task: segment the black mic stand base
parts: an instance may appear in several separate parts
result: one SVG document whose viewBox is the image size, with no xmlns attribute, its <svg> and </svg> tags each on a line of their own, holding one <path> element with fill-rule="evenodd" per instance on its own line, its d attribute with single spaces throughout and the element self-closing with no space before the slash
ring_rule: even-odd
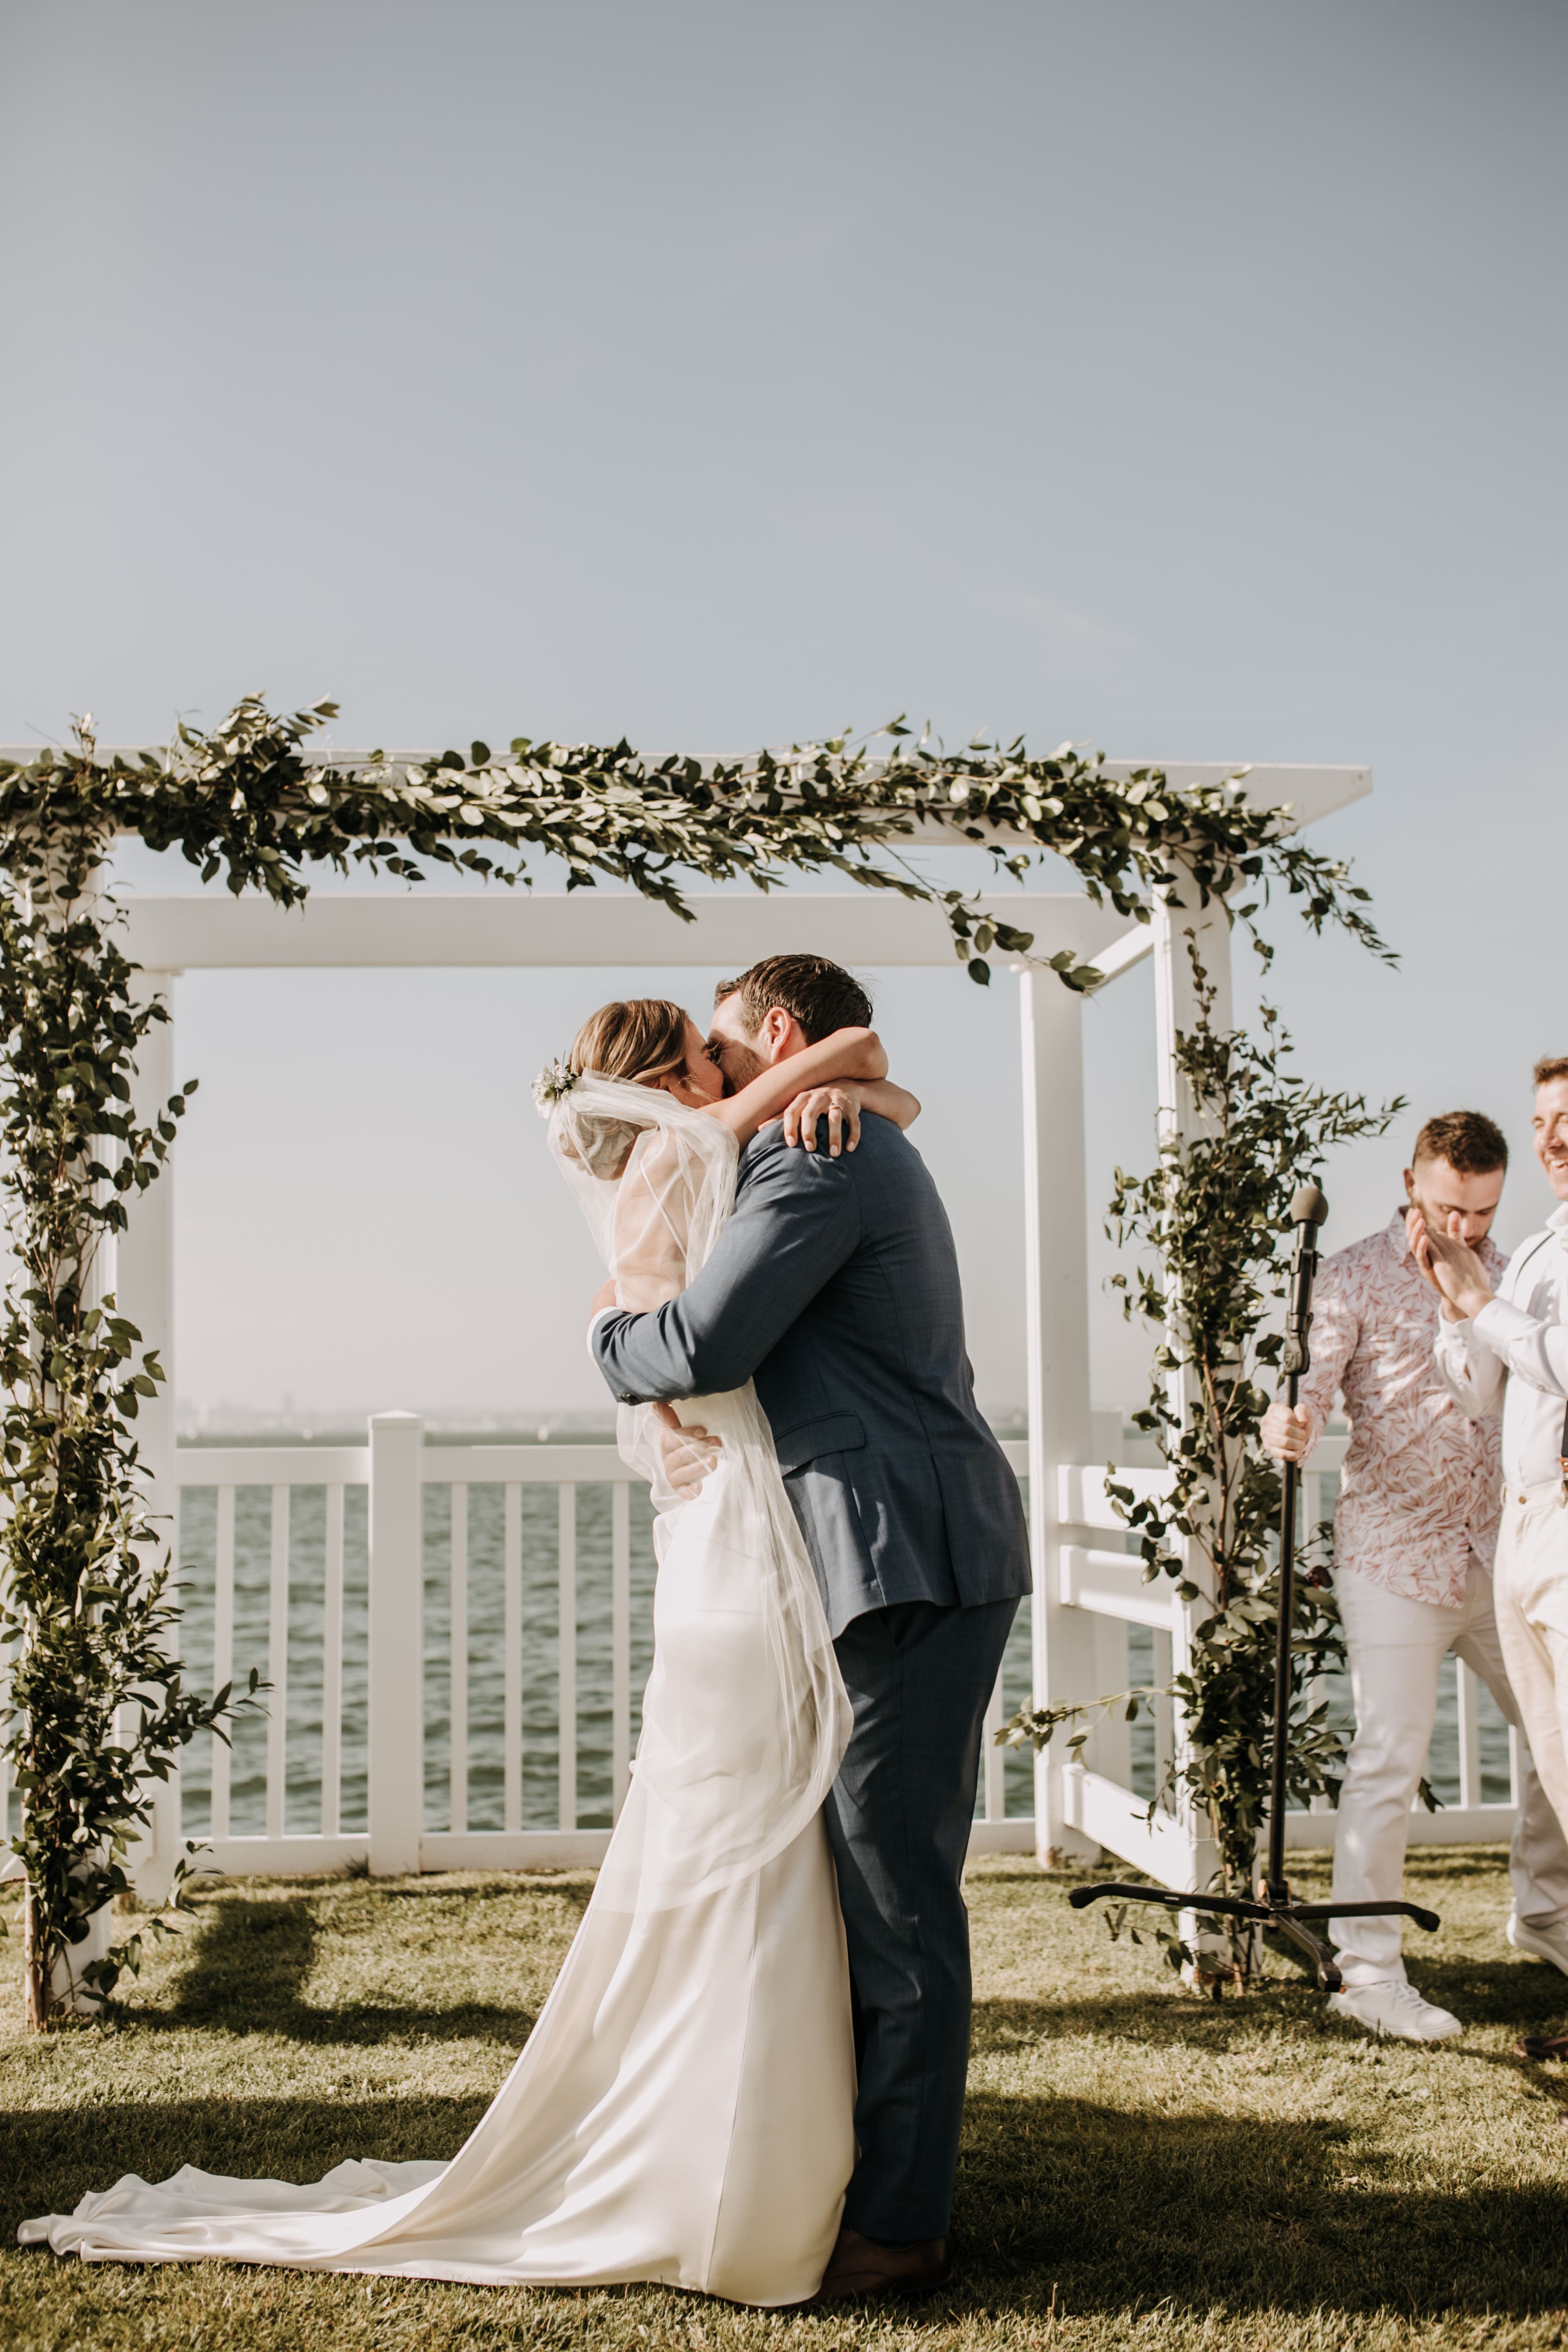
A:
<svg viewBox="0 0 1568 2352">
<path fill-rule="evenodd" d="M 1152 1904 L 1170 1910 L 1192 1910 L 1242 1921 L 1282 1935 L 1298 1947 L 1312 1964 L 1319 1990 L 1331 1993 L 1342 1990 L 1342 1975 L 1327 1946 L 1305 1924 L 1337 1917 L 1405 1916 L 1430 1933 L 1440 1926 L 1438 1915 L 1407 1901 L 1297 1903 L 1286 1883 L 1259 1882 L 1258 1898 L 1202 1895 L 1121 1883 L 1110 1883 L 1071 1890 L 1068 1897 L 1070 1906 L 1079 1910 L 1102 1898 Z"/>
</svg>

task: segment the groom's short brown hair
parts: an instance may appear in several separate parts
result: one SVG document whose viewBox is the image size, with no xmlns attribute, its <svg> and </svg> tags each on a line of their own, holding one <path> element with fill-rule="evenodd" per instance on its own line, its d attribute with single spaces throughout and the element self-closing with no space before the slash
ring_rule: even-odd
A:
<svg viewBox="0 0 1568 2352">
<path fill-rule="evenodd" d="M 841 1027 L 871 1025 L 872 1007 L 867 991 L 850 973 L 824 957 L 808 954 L 784 954 L 763 959 L 735 979 L 722 982 L 715 991 L 715 1005 L 739 992 L 741 1024 L 747 1036 L 754 1036 L 770 1010 L 782 1009 L 798 1022 L 808 1044 L 816 1044 Z"/>
</svg>

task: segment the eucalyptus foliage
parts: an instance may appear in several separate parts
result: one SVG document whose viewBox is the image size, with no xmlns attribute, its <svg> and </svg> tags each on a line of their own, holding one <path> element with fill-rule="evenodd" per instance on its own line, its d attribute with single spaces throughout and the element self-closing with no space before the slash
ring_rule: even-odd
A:
<svg viewBox="0 0 1568 2352">
<path fill-rule="evenodd" d="M 1262 1007 L 1260 1037 L 1213 1026 L 1215 994 L 1188 937 L 1200 1017 L 1176 1042 L 1176 1066 L 1194 1104 L 1196 1132 L 1165 1137 L 1153 1169 L 1138 1177 L 1118 1169 L 1105 1230 L 1120 1249 L 1142 1254 L 1133 1271 L 1110 1276 L 1127 1313 L 1161 1327 L 1151 1400 L 1133 1423 L 1155 1438 L 1171 1474 L 1157 1499 L 1112 1483 L 1107 1490 L 1138 1538 L 1145 1580 L 1172 1579 L 1183 1601 L 1205 1605 L 1193 1630 L 1189 1664 L 1162 1691 L 1129 1691 L 1098 1703 L 1135 1716 L 1158 1695 L 1175 1698 L 1184 1737 L 1155 1804 L 1179 1789 L 1208 1826 L 1220 1852 L 1220 1891 L 1248 1894 L 1271 1774 L 1281 1476 L 1258 1438 L 1270 1400 L 1258 1376 L 1279 1366 L 1284 1334 L 1273 1323 L 1289 1278 L 1279 1245 L 1291 1195 L 1337 1145 L 1383 1134 L 1404 1101 L 1370 1108 L 1363 1096 L 1330 1093 L 1289 1070 L 1290 1043 L 1273 1007 Z M 1344 1655 L 1332 1594 L 1312 1575 L 1296 1582 L 1292 1631 L 1292 1701 L 1288 1727 L 1288 1792 L 1297 1804 L 1337 1792 L 1345 1751 L 1311 1685 Z M 1069 1720 L 1075 1753 L 1090 1735 L 1088 1710 L 1068 1706 L 1019 1710 L 1000 1737 L 1040 1748 Z M 1245 1970 L 1252 1947 L 1238 1937 L 1236 1958 Z"/>
<path fill-rule="evenodd" d="M 106 1900 L 125 1889 L 128 1843 L 150 1819 L 149 1789 L 198 1730 L 225 1731 L 233 1695 L 193 1696 L 167 1654 L 178 1612 L 141 1498 L 134 1419 L 163 1371 L 97 1277 L 100 1249 L 162 1166 L 191 1088 L 138 1122 L 131 1093 L 138 1045 L 164 1009 L 139 994 L 100 872 L 118 835 L 181 852 L 208 879 L 297 903 L 314 867 L 381 869 L 414 883 L 442 866 L 528 887 L 530 859 L 559 858 L 570 889 L 615 881 L 689 919 L 684 877 L 772 886 L 791 870 L 829 871 L 941 908 L 972 979 L 988 982 L 990 952 L 1028 960 L 1034 940 L 969 894 L 936 887 L 915 863 L 921 846 L 966 842 L 990 851 L 998 879 L 1021 880 L 1047 852 L 1070 860 L 1092 898 L 1143 922 L 1155 889 L 1194 893 L 1200 904 L 1251 888 L 1246 920 L 1273 887 L 1288 893 L 1315 930 L 1331 921 L 1384 953 L 1346 868 L 1295 838 L 1290 809 L 1250 806 L 1240 785 L 1176 791 L 1155 768 L 1119 780 L 1069 742 L 1045 759 L 978 737 L 956 753 L 896 721 L 858 741 L 843 735 L 728 762 L 517 737 L 500 756 L 481 742 L 431 757 L 347 759 L 309 748 L 337 707 L 330 701 L 279 717 L 250 695 L 210 734 L 182 725 L 168 748 L 100 759 L 87 719 L 68 750 L 0 766 L 0 1070 L 7 1087 L 0 1130 L 15 1269 L 0 1328 L 4 1444 L 0 1488 L 11 1509 L 0 1536 L 10 1660 L 1 1745 L 21 1790 L 22 1829 L 10 1844 L 26 1867 L 29 2017 L 49 2022 L 54 1979 Z M 1126 1214 L 1180 1254 L 1184 1220 L 1127 1192 Z M 130 1941 L 80 1974 L 88 1991 L 103 1994 L 138 1954 Z M 1100 976 L 1067 951 L 1046 960 L 1070 989 L 1091 989 Z M 1251 1767 L 1238 1757 L 1216 1766 L 1226 1789 Z"/>
<path fill-rule="evenodd" d="M 0 1179 L 16 1264 L 0 1334 L 0 1494 L 6 1506 L 0 1637 L 12 1647 L 3 1745 L 22 1798 L 21 1830 L 8 1843 L 26 1869 L 25 1966 L 29 2021 L 45 2025 L 55 2001 L 104 1994 L 140 1954 L 134 1937 L 77 1972 L 70 1964 L 95 1913 L 128 1887 L 124 1854 L 150 1817 L 149 1790 L 195 1731 L 222 1724 L 230 1694 L 205 1701 L 187 1692 L 167 1654 L 177 1612 L 140 1496 L 134 1420 L 164 1378 L 157 1359 L 97 1283 L 103 1243 L 126 1224 L 126 1203 L 157 1177 L 191 1087 L 175 1096 L 148 1122 L 130 1108 L 136 1048 L 165 1008 L 137 996 L 133 973 L 93 897 L 99 831 L 68 804 L 7 841 L 12 895 L 0 904 Z"/>
<path fill-rule="evenodd" d="M 259 887 L 287 904 L 304 896 L 308 866 L 365 863 L 417 882 L 428 865 L 455 866 L 508 884 L 527 883 L 530 853 L 561 860 L 568 890 L 614 879 L 690 919 L 680 890 L 683 873 L 769 887 L 791 870 L 845 872 L 859 884 L 941 906 L 973 979 L 989 981 L 988 953 L 1026 957 L 1033 937 L 920 874 L 910 853 L 953 838 L 989 850 L 998 871 L 1021 880 L 1044 852 L 1070 860 L 1093 899 L 1142 922 L 1156 887 L 1193 887 L 1202 906 L 1244 884 L 1284 887 L 1315 930 L 1331 921 L 1384 953 L 1346 867 L 1292 835 L 1292 810 L 1250 806 L 1239 782 L 1178 792 L 1152 766 L 1119 782 L 1068 742 L 1045 760 L 978 737 L 956 754 L 895 719 L 866 739 L 834 738 L 733 761 L 644 758 L 624 741 L 611 747 L 513 739 L 504 757 L 482 742 L 414 762 L 375 753 L 366 761 L 310 761 L 304 743 L 338 709 L 329 700 L 281 718 L 248 696 L 210 736 L 182 727 L 170 750 L 102 762 L 47 753 L 26 767 L 0 765 L 0 865 L 11 840 L 68 814 L 103 838 L 129 830 L 157 849 L 178 848 L 210 880 L 224 873 L 233 891 Z M 1093 986 L 1097 974 L 1066 952 L 1048 960 L 1071 987 Z"/>
</svg>

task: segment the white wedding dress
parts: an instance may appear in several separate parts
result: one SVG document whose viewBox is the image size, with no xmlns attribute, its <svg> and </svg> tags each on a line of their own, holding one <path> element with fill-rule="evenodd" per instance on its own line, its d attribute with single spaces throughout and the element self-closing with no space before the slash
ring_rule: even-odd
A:
<svg viewBox="0 0 1568 2352">
<path fill-rule="evenodd" d="M 74 2210 L 23 2223 L 19 2237 L 95 2261 L 230 2261 L 479 2283 L 574 2285 L 653 2281 L 759 2305 L 790 2305 L 814 2293 L 834 2242 L 853 2158 L 854 2059 L 843 1929 L 821 1810 L 848 1734 L 849 1715 L 817 1589 L 788 1504 L 766 1423 L 749 1387 L 684 1409 L 724 1439 L 719 1464 L 696 1499 L 681 1504 L 667 1486 L 647 1407 L 622 1411 L 621 1451 L 653 1481 L 656 1507 L 655 1656 L 630 1790 L 581 1927 L 525 2048 L 483 2120 L 449 2162 L 350 2159 L 310 2186 L 222 2178 L 187 2167 L 156 2186 L 130 2175 Z M 674 1295 L 706 1259 L 732 1202 L 736 1146 L 724 1126 L 657 1091 L 589 1076 L 555 1107 L 551 1148 L 588 1212 L 625 1305 L 647 1308 Z"/>
</svg>

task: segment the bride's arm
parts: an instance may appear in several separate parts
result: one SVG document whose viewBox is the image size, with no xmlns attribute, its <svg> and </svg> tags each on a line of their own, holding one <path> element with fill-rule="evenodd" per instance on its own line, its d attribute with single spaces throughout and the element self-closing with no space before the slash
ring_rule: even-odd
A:
<svg viewBox="0 0 1568 2352">
<path fill-rule="evenodd" d="M 889 1066 L 886 1053 L 874 1031 L 862 1027 L 846 1027 L 769 1068 L 731 1097 L 704 1107 L 706 1113 L 729 1126 L 742 1146 L 749 1142 L 763 1124 L 781 1116 L 797 1096 L 830 1080 L 883 1081 Z"/>
</svg>

